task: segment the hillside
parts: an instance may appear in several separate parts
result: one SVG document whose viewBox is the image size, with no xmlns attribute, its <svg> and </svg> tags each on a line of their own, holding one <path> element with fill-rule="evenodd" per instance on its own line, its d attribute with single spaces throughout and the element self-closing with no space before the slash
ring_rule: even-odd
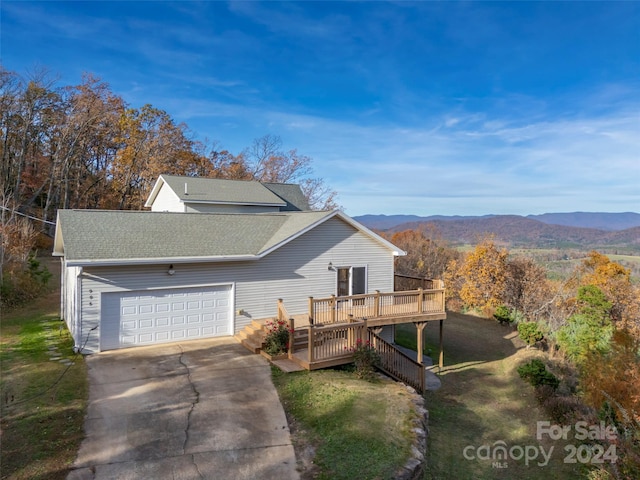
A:
<svg viewBox="0 0 640 480">
<path fill-rule="evenodd" d="M 387 228 L 379 228 L 380 223 L 375 218 L 369 219 L 359 217 L 355 218 L 370 228 L 392 232 L 407 230 L 423 230 L 435 227 L 443 238 L 455 244 L 474 244 L 480 238 L 489 234 L 495 236 L 495 240 L 511 247 L 548 248 L 604 248 L 632 252 L 640 252 L 640 226 L 616 231 L 609 231 L 593 228 L 584 228 L 543 223 L 542 221 L 515 215 L 498 215 L 482 217 L 465 217 L 413 221 L 397 224 Z"/>
<path fill-rule="evenodd" d="M 459 216 L 450 216 L 436 215 L 423 217 L 414 215 L 375 215 L 371 214 L 353 217 L 358 221 L 371 228 L 382 230 L 391 229 L 399 225 L 412 222 L 453 221 L 487 219 L 494 217 L 517 217 L 535 220 L 545 224 L 613 231 L 625 230 L 635 227 L 640 227 L 640 214 L 632 212 L 616 213 L 594 212 L 575 212 L 571 213 L 547 213 L 539 215 L 529 215 L 525 217 L 510 215 Z"/>
<path fill-rule="evenodd" d="M 571 213 L 547 213 L 539 215 L 528 215 L 527 218 L 537 220 L 547 224 L 551 224 L 576 227 L 593 228 L 610 231 L 624 230 L 640 226 L 640 214 L 631 212 L 617 213 L 605 213 L 601 212 L 597 213 L 587 212 L 575 212 Z"/>
</svg>

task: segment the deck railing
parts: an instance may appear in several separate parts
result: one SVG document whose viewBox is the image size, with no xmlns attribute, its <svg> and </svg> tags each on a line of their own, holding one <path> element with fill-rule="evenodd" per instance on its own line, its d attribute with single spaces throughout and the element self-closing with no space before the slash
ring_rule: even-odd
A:
<svg viewBox="0 0 640 480">
<path fill-rule="evenodd" d="M 316 362 L 331 360 L 336 360 L 340 358 L 348 359 L 353 357 L 353 349 L 357 344 L 358 340 L 367 340 L 368 331 L 366 319 L 364 321 L 323 326 L 308 326 L 308 359 L 309 364 Z"/>
<path fill-rule="evenodd" d="M 379 368 L 396 379 L 415 388 L 418 392 L 423 393 L 425 390 L 425 370 L 424 366 L 414 360 L 403 352 L 399 350 L 381 337 L 370 331 L 369 332 L 369 341 L 378 353 L 380 357 L 380 361 Z"/>
<path fill-rule="evenodd" d="M 437 289 L 406 291 L 383 293 L 377 291 L 373 294 L 356 295 L 345 297 L 309 298 L 309 321 L 313 324 L 321 324 L 325 325 L 346 322 L 352 319 L 361 319 L 365 318 L 372 319 L 445 312 L 445 291 L 443 287 Z"/>
<path fill-rule="evenodd" d="M 282 299 L 278 299 L 277 310 L 277 320 L 280 321 L 288 321 L 290 318 L 283 301 Z"/>
</svg>

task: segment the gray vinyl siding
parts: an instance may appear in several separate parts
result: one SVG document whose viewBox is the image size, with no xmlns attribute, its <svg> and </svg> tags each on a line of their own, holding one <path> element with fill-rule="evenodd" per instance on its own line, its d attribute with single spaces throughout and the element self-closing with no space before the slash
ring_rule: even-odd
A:
<svg viewBox="0 0 640 480">
<path fill-rule="evenodd" d="M 334 217 L 257 261 L 196 264 L 174 264 L 175 276 L 167 275 L 168 264 L 115 267 L 85 267 L 82 277 L 82 331 L 74 335 L 77 343 L 80 337 L 83 342 L 90 329 L 99 325 L 102 293 L 120 291 L 230 284 L 235 288 L 234 311 L 234 333 L 238 332 L 253 320 L 276 315 L 278 298 L 282 298 L 288 311 L 291 315 L 308 312 L 308 296 L 326 297 L 336 293 L 336 272 L 328 270 L 328 264 L 367 266 L 367 293 L 377 290 L 389 292 L 393 290 L 393 270 L 394 258 L 390 250 L 338 218 Z M 99 351 L 99 328 L 91 332 L 84 353 Z M 238 315 L 239 310 L 245 311 L 242 315 Z"/>
<path fill-rule="evenodd" d="M 259 213 L 280 212 L 279 206 L 240 205 L 210 204 L 200 203 L 185 203 L 185 211 L 192 213 Z"/>
<path fill-rule="evenodd" d="M 65 321 L 69 330 L 74 338 L 81 333 L 79 328 L 80 317 L 78 309 L 78 297 L 79 293 L 78 289 L 79 275 L 82 269 L 79 267 L 70 267 L 64 268 L 64 262 L 61 274 L 62 277 L 61 282 L 61 316 Z"/>
</svg>

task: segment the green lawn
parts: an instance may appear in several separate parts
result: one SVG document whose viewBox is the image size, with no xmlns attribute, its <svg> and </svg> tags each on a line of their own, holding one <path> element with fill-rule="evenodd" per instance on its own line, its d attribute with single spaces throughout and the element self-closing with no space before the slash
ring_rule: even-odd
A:
<svg viewBox="0 0 640 480">
<path fill-rule="evenodd" d="M 72 354 L 73 340 L 58 317 L 59 295 L 56 291 L 27 307 L 2 314 L 2 334 L 0 342 L 0 385 L 2 440 L 0 448 L 2 479 L 65 479 L 83 436 L 83 425 L 88 388 L 85 363 L 82 356 Z"/>
<path fill-rule="evenodd" d="M 564 463 L 565 443 L 536 439 L 536 422 L 550 420 L 539 408 L 531 387 L 519 378 L 516 368 L 528 359 L 541 353 L 533 349 L 527 350 L 511 327 L 499 325 L 496 321 L 449 312 L 444 331 L 444 368 L 440 375 L 442 388 L 425 394 L 430 421 L 427 480 L 463 479 L 584 479 L 583 467 Z M 503 444 L 495 442 L 501 442 L 518 457 L 519 447 L 529 448 L 531 457 L 537 449 L 538 458 L 528 461 L 509 457 L 498 463 L 491 459 L 483 459 L 486 450 L 493 452 L 495 447 Z M 425 336 L 429 347 L 435 352 L 438 339 L 438 321 L 425 327 Z M 545 466 L 540 446 L 547 454 L 553 446 L 549 462 Z"/>
<path fill-rule="evenodd" d="M 274 368 L 273 378 L 291 425 L 294 443 L 303 479 L 349 480 L 354 479 L 392 479 L 397 471 L 409 458 L 414 435 L 411 429 L 415 415 L 410 394 L 404 385 L 385 379 L 376 379 L 370 382 L 356 378 L 353 372 L 346 369 L 331 369 L 285 374 Z"/>
</svg>

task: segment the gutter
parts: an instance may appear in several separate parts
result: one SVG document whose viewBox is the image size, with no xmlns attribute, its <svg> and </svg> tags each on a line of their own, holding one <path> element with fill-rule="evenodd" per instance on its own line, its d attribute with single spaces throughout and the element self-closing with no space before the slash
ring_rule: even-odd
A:
<svg viewBox="0 0 640 480">
<path fill-rule="evenodd" d="M 253 261 L 258 260 L 265 255 L 243 255 L 229 256 L 207 257 L 165 257 L 143 258 L 121 259 L 87 259 L 67 260 L 67 266 L 111 266 L 134 265 L 147 265 L 167 263 L 183 264 L 186 263 L 218 263 L 236 261 Z"/>
</svg>

